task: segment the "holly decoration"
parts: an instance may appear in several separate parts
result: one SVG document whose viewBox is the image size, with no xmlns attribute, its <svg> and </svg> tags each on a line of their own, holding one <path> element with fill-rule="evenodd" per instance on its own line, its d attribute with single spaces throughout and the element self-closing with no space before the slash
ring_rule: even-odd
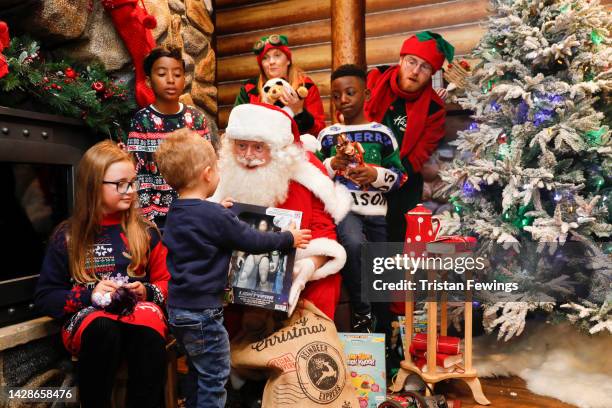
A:
<svg viewBox="0 0 612 408">
<path fill-rule="evenodd" d="M 65 69 L 64 73 L 66 77 L 70 79 L 74 79 L 77 77 L 77 73 L 70 67 L 69 67 Z"/>
<path fill-rule="evenodd" d="M 35 110 L 80 119 L 95 132 L 120 139 L 123 134 L 122 130 L 127 128 L 135 104 L 128 96 L 128 91 L 125 85 L 110 78 L 101 65 L 82 66 L 65 61 L 42 57 L 38 43 L 28 37 L 13 37 L 9 47 L 4 51 L 9 67 L 9 73 L 0 80 L 0 105 L 19 108 L 27 102 L 30 110 L 33 102 Z"/>
</svg>

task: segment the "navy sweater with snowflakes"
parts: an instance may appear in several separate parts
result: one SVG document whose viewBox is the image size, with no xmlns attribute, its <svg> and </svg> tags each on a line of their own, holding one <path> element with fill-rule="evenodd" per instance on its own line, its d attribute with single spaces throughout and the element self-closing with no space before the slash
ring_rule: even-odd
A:
<svg viewBox="0 0 612 408">
<path fill-rule="evenodd" d="M 217 203 L 196 199 L 178 199 L 172 202 L 167 218 L 162 242 L 168 248 L 167 264 L 171 277 L 169 285 L 168 306 L 177 308 L 194 309 L 204 309 L 221 307 L 224 290 L 226 286 L 231 255 L 233 250 L 239 250 L 253 254 L 265 253 L 274 250 L 285 250 L 293 247 L 293 236 L 289 231 L 279 232 L 262 232 L 254 229 L 248 224 L 240 220 L 229 210 Z"/>
<path fill-rule="evenodd" d="M 91 305 L 91 294 L 98 281 L 121 275 L 128 276 L 127 270 L 131 261 L 127 241 L 118 216 L 107 216 L 102 220 L 99 233 L 95 238 L 91 251 L 93 257 L 90 271 L 98 279 L 89 283 L 77 283 L 70 275 L 68 250 L 66 242 L 68 224 L 62 225 L 51 237 L 43 263 L 35 292 L 35 305 L 40 312 L 53 318 L 65 320 L 70 319 L 68 329 L 75 329 L 86 315 L 96 310 Z M 141 281 L 147 289 L 147 300 L 155 303 L 163 307 L 166 299 L 169 276 L 166 266 L 166 249 L 162 244 L 157 230 L 149 229 L 150 239 L 148 260 L 144 271 L 137 272 L 143 277 L 130 277 L 130 282 Z"/>
</svg>

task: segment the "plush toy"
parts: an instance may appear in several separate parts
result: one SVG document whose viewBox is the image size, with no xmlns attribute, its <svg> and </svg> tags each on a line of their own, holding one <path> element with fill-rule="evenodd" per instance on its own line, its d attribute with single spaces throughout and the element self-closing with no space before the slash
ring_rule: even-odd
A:
<svg viewBox="0 0 612 408">
<path fill-rule="evenodd" d="M 6 48 L 10 45 L 10 42 L 8 26 L 4 21 L 0 21 L 0 53 Z M 0 78 L 4 77 L 8 72 L 8 65 L 6 59 L 4 55 L 0 54 Z"/>
<path fill-rule="evenodd" d="M 109 278 L 120 285 L 113 293 L 107 292 L 103 295 L 99 293 L 94 293 L 92 296 L 92 304 L 96 307 L 104 310 L 109 313 L 116 314 L 122 316 L 126 316 L 132 313 L 138 301 L 136 295 L 122 285 L 129 283 L 129 277 L 124 277 L 119 274 L 118 276 Z"/>
<path fill-rule="evenodd" d="M 300 99 L 304 99 L 308 94 L 308 89 L 304 86 L 299 86 L 295 91 L 287 81 L 281 78 L 274 78 L 269 80 L 264 84 L 263 89 L 262 102 L 274 105 L 284 109 L 285 105 L 280 100 L 284 89 L 291 93 L 296 93 Z M 286 109 L 291 116 L 294 116 L 293 112 L 289 109 Z"/>
<path fill-rule="evenodd" d="M 124 43 L 131 56 L 135 71 L 135 94 L 138 105 L 142 107 L 149 105 L 155 101 L 155 97 L 151 88 L 146 85 L 146 76 L 144 70 L 143 63 L 144 59 L 148 54 L 156 45 L 151 33 L 151 30 L 155 28 L 157 24 L 155 17 L 148 14 L 145 8 L 143 0 L 102 0 L 102 4 L 111 17 L 114 26 Z"/>
</svg>

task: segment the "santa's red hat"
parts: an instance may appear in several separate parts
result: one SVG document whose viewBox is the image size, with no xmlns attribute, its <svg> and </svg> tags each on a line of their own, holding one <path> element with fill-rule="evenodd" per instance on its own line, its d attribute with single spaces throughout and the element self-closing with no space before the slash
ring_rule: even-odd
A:
<svg viewBox="0 0 612 408">
<path fill-rule="evenodd" d="M 236 106 L 232 110 L 229 117 L 226 132 L 226 137 L 235 140 L 242 140 L 263 142 L 271 146 L 280 148 L 285 147 L 293 143 L 300 143 L 300 135 L 296 122 L 283 110 L 273 105 L 254 103 L 249 103 Z"/>
<path fill-rule="evenodd" d="M 438 71 L 443 65 L 445 59 L 452 63 L 454 55 L 454 47 L 449 43 L 440 35 L 436 33 L 428 31 L 424 31 L 410 37 L 404 41 L 400 52 L 400 56 L 409 55 L 415 55 L 425 60 L 433 67 L 434 71 Z"/>
</svg>

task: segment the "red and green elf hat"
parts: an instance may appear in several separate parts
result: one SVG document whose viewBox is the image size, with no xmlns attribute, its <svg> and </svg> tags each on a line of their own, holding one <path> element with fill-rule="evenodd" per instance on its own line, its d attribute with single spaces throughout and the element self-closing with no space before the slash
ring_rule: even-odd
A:
<svg viewBox="0 0 612 408">
<path fill-rule="evenodd" d="M 436 33 L 428 31 L 423 31 L 406 39 L 403 44 L 400 52 L 400 56 L 409 55 L 414 55 L 419 57 L 430 63 L 436 72 L 443 66 L 445 58 L 451 63 L 454 56 L 454 47 L 449 43 L 440 35 Z"/>
<path fill-rule="evenodd" d="M 292 61 L 292 57 L 291 52 L 288 46 L 288 40 L 286 36 L 277 34 L 273 34 L 271 35 L 262 37 L 254 44 L 253 49 L 253 53 L 257 56 L 257 60 L 261 69 L 263 56 L 271 49 L 277 49 L 284 53 L 287 57 L 290 62 Z"/>
</svg>

